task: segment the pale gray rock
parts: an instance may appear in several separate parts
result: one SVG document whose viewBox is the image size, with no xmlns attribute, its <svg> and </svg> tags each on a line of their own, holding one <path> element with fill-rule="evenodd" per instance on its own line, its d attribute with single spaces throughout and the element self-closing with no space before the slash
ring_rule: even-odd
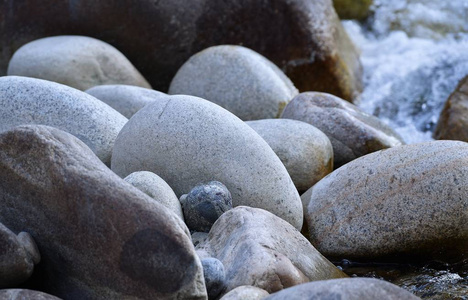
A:
<svg viewBox="0 0 468 300">
<path fill-rule="evenodd" d="M 222 262 L 215 258 L 210 257 L 201 260 L 203 268 L 203 272 L 205 280 L 205 283 L 208 295 L 208 299 L 216 299 L 219 294 L 226 288 L 225 274 L 225 270 Z"/>
<path fill-rule="evenodd" d="M 32 78 L 13 76 L 0 77 L 0 132 L 8 130 L 18 125 L 31 124 L 41 124 L 55 127 L 70 133 L 84 142 L 105 164 L 110 165 L 112 149 L 115 140 L 119 132 L 127 121 L 125 117 L 107 105 L 87 94 L 67 86 L 48 81 Z"/>
<path fill-rule="evenodd" d="M 247 300 L 260 300 L 266 298 L 269 294 L 268 292 L 264 290 L 257 287 L 251 286 L 240 286 L 236 288 L 225 294 L 220 300 L 240 300 L 238 299 Z"/>
<path fill-rule="evenodd" d="M 165 93 L 146 88 L 128 85 L 99 85 L 86 90 L 85 92 L 93 96 L 107 104 L 129 119 L 139 110 L 146 105 L 155 101 L 160 97 L 166 95 Z"/>
<path fill-rule="evenodd" d="M 97 85 L 112 84 L 124 84 L 152 88 L 138 71 L 121 52 L 109 44 L 91 37 L 79 36 L 68 36 L 64 35 L 44 38 L 27 43 L 17 50 L 9 62 L 7 74 L 11 75 L 31 77 L 48 80 L 64 84 L 80 90 L 85 90 Z"/>
<path fill-rule="evenodd" d="M 264 298 L 266 300 L 302 300 L 306 299 L 321 300 L 374 300 L 378 299 L 385 300 L 418 300 L 420 298 L 401 288 L 393 284 L 381 280 L 370 278 L 348 278 L 344 279 L 338 279 L 312 282 L 288 288 Z"/>
<path fill-rule="evenodd" d="M 2 289 L 4 290 L 0 290 L 0 300 L 59 300 L 62 299 L 42 292 L 25 289 Z"/>
<path fill-rule="evenodd" d="M 24 230 L 33 236 L 41 253 L 42 262 L 35 267 L 43 275 L 40 289 L 67 299 L 207 299 L 201 263 L 192 244 L 187 227 L 180 218 L 145 194 L 120 178 L 104 165 L 84 143 L 70 134 L 48 126 L 30 125 L 17 127 L 0 135 L 0 221 L 14 232 Z"/>
<path fill-rule="evenodd" d="M 136 171 L 145 170 L 154 172 L 166 180 L 178 197 L 188 193 L 192 188 L 200 182 L 215 180 L 224 183 L 232 195 L 233 207 L 243 205 L 265 209 L 288 221 L 297 228 L 301 228 L 303 220 L 302 205 L 297 191 L 286 169 L 274 152 L 262 138 L 251 128 L 235 116 L 219 106 L 200 98 L 180 95 L 170 96 L 148 105 L 135 114 L 122 130 L 116 140 L 112 157 L 112 170 L 122 177 Z"/>
<path fill-rule="evenodd" d="M 328 257 L 352 258 L 370 260 L 402 260 L 410 256 L 416 259 L 440 259 L 444 261 L 455 261 L 466 257 L 468 246 L 468 144 L 463 142 L 447 141 L 434 141 L 425 143 L 397 147 L 373 153 L 358 159 L 333 172 L 315 185 L 312 189 L 306 215 L 311 241 L 320 252 Z"/>
<path fill-rule="evenodd" d="M 316 127 L 327 135 L 333 145 L 335 169 L 359 157 L 369 153 L 404 144 L 401 138 L 395 131 L 375 117 L 364 112 L 354 105 L 348 102 L 330 94 L 315 92 L 306 92 L 298 95 L 286 106 L 280 118 L 293 119 L 306 122 Z"/>
<path fill-rule="evenodd" d="M 305 191 L 333 170 L 333 148 L 329 139 L 325 134 L 315 127 L 307 123 L 295 120 L 283 119 L 267 119 L 263 120 L 251 121 L 245 122 L 251 127 L 264 139 L 278 156 L 285 166 L 295 185 L 299 192 Z"/>
<path fill-rule="evenodd" d="M 196 247 L 197 251 L 202 250 L 221 261 L 225 267 L 226 273 L 227 292 L 241 285 L 250 285 L 258 287 L 270 292 L 275 292 L 281 289 L 310 281 L 347 277 L 343 272 L 338 269 L 317 251 L 301 233 L 285 221 L 262 209 L 247 207 L 237 207 L 223 214 L 213 226 L 205 243 L 201 243 Z"/>
<path fill-rule="evenodd" d="M 140 171 L 129 174 L 124 180 L 140 190 L 170 210 L 184 220 L 183 214 L 180 202 L 172 189 L 162 178 L 151 172 L 147 171 Z"/>
<path fill-rule="evenodd" d="M 223 107 L 243 120 L 253 120 L 279 117 L 284 107 L 298 92 L 288 77 L 274 64 L 256 52 L 242 46 L 226 45 L 221 45 L 208 48 L 194 55 L 179 69 L 171 83 L 169 90 L 169 94 L 183 94 L 197 96 L 213 102 Z"/>
</svg>

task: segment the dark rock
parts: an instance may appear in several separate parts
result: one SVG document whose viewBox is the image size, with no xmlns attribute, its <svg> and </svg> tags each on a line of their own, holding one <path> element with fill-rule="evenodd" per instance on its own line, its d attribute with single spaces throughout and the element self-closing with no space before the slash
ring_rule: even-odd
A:
<svg viewBox="0 0 468 300">
<path fill-rule="evenodd" d="M 205 283 L 207 290 L 209 299 L 214 299 L 226 288 L 225 275 L 225 271 L 222 262 L 215 258 L 205 258 L 201 260 L 203 268 Z"/>
<path fill-rule="evenodd" d="M 60 298 L 47 294 L 42 292 L 24 289 L 3 289 L 5 290 L 0 290 L 0 300 L 60 300 Z"/>
</svg>

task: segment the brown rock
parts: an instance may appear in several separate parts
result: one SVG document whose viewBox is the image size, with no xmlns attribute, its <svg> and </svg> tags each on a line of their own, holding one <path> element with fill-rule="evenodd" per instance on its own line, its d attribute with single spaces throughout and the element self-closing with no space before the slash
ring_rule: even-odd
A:
<svg viewBox="0 0 468 300">
<path fill-rule="evenodd" d="M 3 290 L 0 290 L 0 300 L 60 300 L 60 298 L 47 294 L 42 292 L 24 289 L 7 289 Z"/>
</svg>

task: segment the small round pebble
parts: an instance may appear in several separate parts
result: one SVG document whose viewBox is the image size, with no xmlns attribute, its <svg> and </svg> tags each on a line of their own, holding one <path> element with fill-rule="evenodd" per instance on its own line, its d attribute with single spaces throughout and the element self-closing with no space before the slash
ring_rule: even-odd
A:
<svg viewBox="0 0 468 300">
<path fill-rule="evenodd" d="M 209 257 L 211 258 L 206 258 L 201 260 L 203 268 L 205 283 L 207 290 L 209 299 L 215 299 L 226 287 L 225 275 L 225 271 L 223 263 L 219 260 L 215 258 Z"/>
</svg>

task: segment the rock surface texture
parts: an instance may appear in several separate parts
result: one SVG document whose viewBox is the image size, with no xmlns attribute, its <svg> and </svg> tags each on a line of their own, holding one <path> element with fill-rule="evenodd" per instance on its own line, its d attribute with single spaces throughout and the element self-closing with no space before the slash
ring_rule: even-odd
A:
<svg viewBox="0 0 468 300">
<path fill-rule="evenodd" d="M 0 221 L 14 231 L 25 230 L 33 236 L 41 253 L 42 261 L 37 267 L 44 274 L 41 290 L 68 299 L 172 299 L 176 298 L 207 299 L 201 264 L 192 244 L 185 224 L 174 214 L 111 172 L 93 153 L 86 145 L 72 135 L 51 127 L 35 125 L 18 127 L 0 135 L 0 191 L 2 195 L 0 209 Z"/>
<path fill-rule="evenodd" d="M 468 252 L 468 144 L 463 142 L 447 141 L 435 141 L 424 143 L 397 147 L 367 155 L 352 162 L 335 171 L 315 185 L 312 189 L 306 216 L 312 244 L 323 254 L 328 257 L 353 258 L 363 260 L 404 260 L 407 256 L 417 259 L 440 259 L 444 261 L 455 261 L 463 259 Z"/>
<path fill-rule="evenodd" d="M 220 300 L 237 300 L 241 299 L 246 300 L 260 300 L 266 298 L 269 294 L 268 292 L 264 290 L 257 287 L 251 286 L 240 286 L 236 288 L 225 294 Z"/>
<path fill-rule="evenodd" d="M 2 289 L 4 290 L 0 290 L 0 299 L 3 300 L 60 300 L 60 298 L 47 294 L 42 292 L 24 289 Z"/>
<path fill-rule="evenodd" d="M 152 88 L 124 55 L 111 45 L 93 38 L 82 36 L 56 36 L 39 39 L 31 42 L 18 49 L 9 62 L 7 74 L 11 75 L 31 77 L 57 82 L 81 90 L 85 90 L 97 85 L 110 84 L 126 84 Z"/>
<path fill-rule="evenodd" d="M 136 171 L 145 170 L 152 171 L 165 179 L 179 197 L 187 193 L 200 182 L 216 180 L 226 185 L 232 196 L 233 206 L 243 205 L 262 208 L 271 212 L 293 224 L 297 229 L 302 227 L 303 215 L 300 198 L 284 166 L 265 141 L 251 128 L 232 114 L 211 102 L 193 96 L 168 96 L 166 98 L 146 106 L 133 116 L 122 130 L 116 140 L 112 157 L 112 170 L 122 177 Z"/>
</svg>

